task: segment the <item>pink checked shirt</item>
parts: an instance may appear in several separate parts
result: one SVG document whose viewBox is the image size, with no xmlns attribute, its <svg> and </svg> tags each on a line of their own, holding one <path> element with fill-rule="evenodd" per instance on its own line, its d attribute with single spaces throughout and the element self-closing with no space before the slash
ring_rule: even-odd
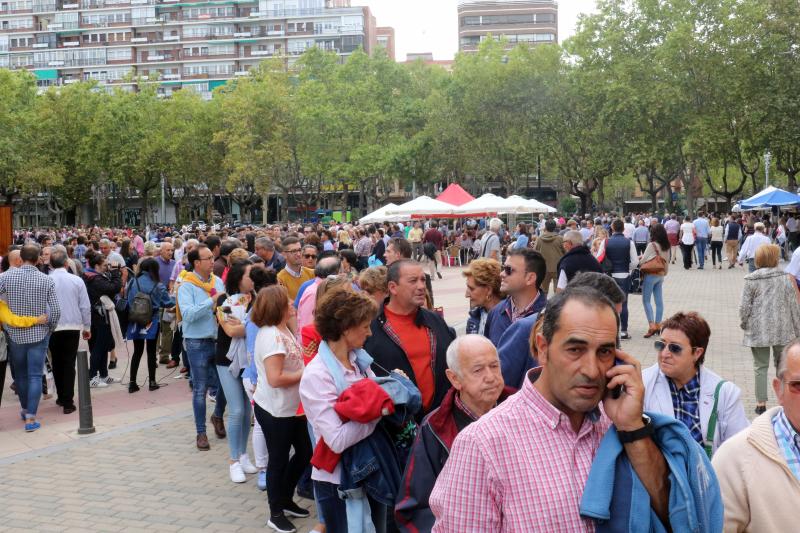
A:
<svg viewBox="0 0 800 533">
<path fill-rule="evenodd" d="M 458 532 L 544 532 L 553 533 L 594 532 L 593 522 L 579 517 L 579 504 L 595 453 L 603 436 L 612 423 L 600 409 L 586 417 L 577 435 L 573 432 L 568 418 L 546 400 L 534 387 L 530 379 L 526 379 L 521 390 L 459 433 L 445 466 L 438 479 L 430 497 L 430 507 L 437 518 L 433 533 Z"/>
</svg>

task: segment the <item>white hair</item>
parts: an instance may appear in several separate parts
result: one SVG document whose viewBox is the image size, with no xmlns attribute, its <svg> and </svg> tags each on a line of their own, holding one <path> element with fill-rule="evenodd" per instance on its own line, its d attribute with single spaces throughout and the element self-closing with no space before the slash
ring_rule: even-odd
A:
<svg viewBox="0 0 800 533">
<path fill-rule="evenodd" d="M 446 359 L 448 368 L 453 371 L 456 375 L 460 377 L 462 376 L 460 363 L 460 348 L 463 343 L 484 343 L 497 355 L 497 351 L 495 347 L 485 336 L 477 334 L 469 334 L 457 337 L 457 338 L 451 342 L 446 351 Z"/>
<path fill-rule="evenodd" d="M 494 232 L 495 232 L 499 231 L 502 225 L 503 224 L 501 219 L 497 218 L 492 218 L 489 222 L 489 229 Z"/>
<path fill-rule="evenodd" d="M 574 245 L 582 245 L 584 241 L 583 240 L 583 235 L 578 231 L 574 230 L 570 230 L 565 233 L 563 237 L 564 241 L 572 243 Z"/>
</svg>

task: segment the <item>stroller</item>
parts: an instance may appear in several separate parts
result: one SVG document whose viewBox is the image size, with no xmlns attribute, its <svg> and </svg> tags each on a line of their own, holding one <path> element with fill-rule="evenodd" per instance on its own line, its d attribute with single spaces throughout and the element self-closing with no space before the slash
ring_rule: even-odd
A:
<svg viewBox="0 0 800 533">
<path fill-rule="evenodd" d="M 630 293 L 633 294 L 633 293 L 640 294 L 642 293 L 642 281 L 641 270 L 637 267 L 631 274 L 630 279 L 631 283 L 630 288 Z"/>
</svg>

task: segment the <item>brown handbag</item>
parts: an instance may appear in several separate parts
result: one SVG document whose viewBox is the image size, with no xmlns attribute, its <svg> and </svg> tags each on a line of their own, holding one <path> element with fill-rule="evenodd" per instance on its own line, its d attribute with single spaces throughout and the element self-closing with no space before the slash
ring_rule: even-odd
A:
<svg viewBox="0 0 800 533">
<path fill-rule="evenodd" d="M 655 257 L 640 265 L 640 270 L 642 274 L 655 275 L 666 275 L 667 262 L 656 249 L 657 253 Z"/>
</svg>

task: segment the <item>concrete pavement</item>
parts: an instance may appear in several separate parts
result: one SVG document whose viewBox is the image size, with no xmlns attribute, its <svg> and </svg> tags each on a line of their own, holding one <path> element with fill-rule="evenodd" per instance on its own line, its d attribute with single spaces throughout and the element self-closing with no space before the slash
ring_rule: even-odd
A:
<svg viewBox="0 0 800 533">
<path fill-rule="evenodd" d="M 151 393 L 145 389 L 130 396 L 124 386 L 116 385 L 103 390 L 92 389 L 97 434 L 86 437 L 77 435 L 77 413 L 65 417 L 51 399 L 41 401 L 42 430 L 27 435 L 18 417 L 19 404 L 6 386 L 0 411 L 0 492 L 3 496 L 2 531 L 262 531 L 266 518 L 266 494 L 256 489 L 253 475 L 246 484 L 236 485 L 228 480 L 227 443 L 210 435 L 211 452 L 196 451 L 188 382 L 174 379 L 162 365 L 158 378 L 171 385 Z M 750 351 L 742 346 L 737 312 L 744 270 L 683 270 L 680 265 L 672 265 L 664 285 L 665 317 L 681 310 L 697 310 L 710 322 L 712 334 L 705 365 L 742 387 L 746 413 L 754 417 L 754 378 Z M 446 319 L 458 328 L 467 314 L 461 267 L 443 268 L 444 280 L 433 280 L 437 306 L 443 306 Z M 642 339 L 646 326 L 640 295 L 630 296 L 630 339 L 623 347 L 648 366 L 655 361 L 652 339 Z M 123 377 L 128 355 L 121 349 L 119 368 L 110 372 L 112 376 Z M 294 521 L 301 532 L 309 531 L 314 519 Z M 298 500 L 303 507 L 313 508 L 312 501 Z"/>
</svg>

